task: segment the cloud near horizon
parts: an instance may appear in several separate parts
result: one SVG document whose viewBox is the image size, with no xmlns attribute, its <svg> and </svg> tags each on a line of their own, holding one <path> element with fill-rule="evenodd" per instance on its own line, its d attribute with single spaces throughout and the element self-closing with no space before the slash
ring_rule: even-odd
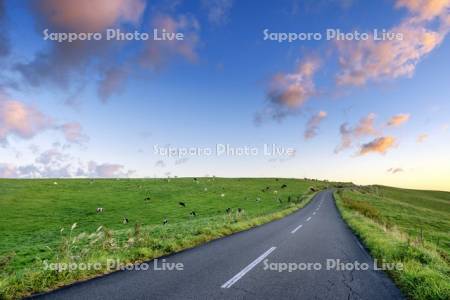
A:
<svg viewBox="0 0 450 300">
<path fill-rule="evenodd" d="M 118 164 L 105 163 L 99 164 L 93 160 L 88 163 L 88 171 L 85 173 L 81 173 L 81 176 L 86 177 L 112 178 L 121 177 L 128 177 L 135 172 L 131 170 L 125 170 L 125 166 Z M 80 175 L 80 173 L 77 174 Z"/>
<path fill-rule="evenodd" d="M 388 173 L 395 174 L 400 172 L 404 172 L 405 171 L 401 168 L 389 168 L 387 171 Z"/>
<path fill-rule="evenodd" d="M 51 128 L 53 124 L 53 120 L 32 106 L 26 105 L 25 103 L 15 100 L 11 100 L 3 98 L 0 98 L 0 144 L 7 144 L 7 138 L 10 136 L 16 136 L 25 139 L 30 139 L 40 132 Z"/>
<path fill-rule="evenodd" d="M 47 166 L 40 164 L 32 164 L 20 166 L 13 164 L 0 163 L 0 178 L 117 178 L 128 177 L 135 172 L 133 171 L 127 171 L 123 165 L 105 163 L 101 164 L 91 161 L 87 169 L 78 168 L 74 170 L 72 164 L 56 167 Z"/>
<path fill-rule="evenodd" d="M 83 133 L 82 127 L 80 123 L 76 122 L 71 122 L 63 124 L 58 128 L 60 127 L 67 141 L 73 143 L 82 144 L 88 141 L 89 137 Z"/>
<path fill-rule="evenodd" d="M 65 123 L 60 125 L 56 124 L 54 119 L 38 110 L 36 107 L 17 100 L 11 100 L 0 96 L 0 145 L 4 146 L 8 145 L 8 138 L 12 136 L 18 137 L 22 139 L 30 139 L 42 132 L 48 130 L 54 130 L 61 131 L 68 142 L 81 144 L 87 141 L 88 137 L 83 133 L 81 125 L 77 122 Z"/>
<path fill-rule="evenodd" d="M 33 163 L 23 165 L 19 165 L 8 163 L 0 163 L 0 178 L 71 178 L 75 177 L 90 178 L 105 178 L 128 177 L 135 173 L 133 170 L 127 170 L 124 165 L 112 163 L 99 163 L 91 160 L 87 163 L 83 163 L 69 154 L 62 151 L 64 148 L 57 146 L 36 154 L 35 158 Z"/>
<path fill-rule="evenodd" d="M 166 165 L 164 161 L 163 160 L 160 160 L 156 161 L 154 166 L 158 168 L 164 168 Z"/>
</svg>

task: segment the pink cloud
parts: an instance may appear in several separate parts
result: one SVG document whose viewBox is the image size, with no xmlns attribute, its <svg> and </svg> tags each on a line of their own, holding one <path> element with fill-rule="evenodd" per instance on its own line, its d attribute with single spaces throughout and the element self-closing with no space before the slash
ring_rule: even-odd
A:
<svg viewBox="0 0 450 300">
<path fill-rule="evenodd" d="M 365 155 L 372 152 L 376 153 L 385 154 L 388 150 L 394 146 L 396 141 L 394 137 L 388 136 L 384 137 L 380 137 L 373 140 L 368 143 L 362 145 L 359 152 L 360 155 Z"/>
<path fill-rule="evenodd" d="M 314 58 L 309 58 L 302 62 L 297 66 L 297 70 L 293 73 L 289 73 L 285 74 L 281 73 L 275 75 L 272 79 L 269 85 L 268 96 L 270 102 L 276 105 L 284 106 L 290 108 L 297 108 L 303 105 L 308 99 L 316 94 L 315 86 L 313 81 L 313 77 L 320 65 L 318 60 Z"/>
<path fill-rule="evenodd" d="M 106 163 L 98 164 L 97 162 L 91 161 L 90 161 L 88 165 L 88 172 L 86 175 L 90 177 L 111 178 L 118 177 L 126 177 L 131 174 L 134 172 L 132 171 L 125 171 L 125 167 L 123 165 L 117 164 Z"/>
<path fill-rule="evenodd" d="M 126 43 L 100 40 L 102 41 L 75 41 L 71 43 L 50 43 L 46 50 L 38 52 L 31 61 L 15 63 L 14 70 L 20 73 L 25 82 L 33 86 L 39 86 L 50 83 L 67 90 L 72 89 L 74 85 L 84 86 L 85 82 L 91 79 L 107 77 L 103 72 L 107 72 L 111 67 L 112 57 L 116 56 Z M 145 0 L 99 0 L 95 1 L 83 0 L 79 1 L 63 0 L 44 0 L 42 1 L 32 1 L 30 5 L 37 22 L 38 31 L 48 28 L 50 32 L 102 32 L 108 28 L 119 28 L 124 24 L 138 25 L 145 8 Z"/>
<path fill-rule="evenodd" d="M 66 123 L 60 126 L 61 129 L 65 137 L 68 142 L 81 144 L 85 142 L 89 139 L 83 132 L 81 124 L 77 122 L 69 122 L 71 123 Z"/>
<path fill-rule="evenodd" d="M 30 139 L 40 132 L 52 127 L 53 123 L 52 119 L 41 112 L 34 107 L 19 101 L 4 99 L 0 99 L 0 143 L 6 143 L 7 136 L 14 135 L 26 139 Z"/>
<path fill-rule="evenodd" d="M 255 123 L 257 124 L 261 123 L 267 119 L 271 119 L 280 121 L 289 115 L 296 114 L 310 98 L 318 94 L 314 82 L 313 78 L 315 74 L 320 67 L 320 61 L 315 57 L 308 57 L 299 63 L 295 71 L 291 73 L 279 73 L 274 75 L 269 81 L 266 95 L 268 102 L 264 109 L 255 115 Z"/>
<path fill-rule="evenodd" d="M 136 24 L 138 23 L 145 7 L 145 1 L 141 0 L 79 0 L 75 1 L 69 0 L 42 0 L 35 3 L 34 7 L 39 13 L 41 18 L 45 19 L 45 22 L 55 29 L 72 32 L 99 32 L 108 28 L 121 22 Z"/>
<path fill-rule="evenodd" d="M 0 144 L 6 145 L 8 137 L 15 136 L 24 139 L 30 139 L 42 132 L 50 129 L 61 131 L 68 142 L 75 143 L 81 143 L 87 141 L 88 137 L 82 132 L 82 128 L 80 124 L 76 122 L 72 122 L 59 125 L 51 118 L 33 106 L 20 101 L 0 98 Z"/>
<path fill-rule="evenodd" d="M 373 36 L 368 40 L 357 41 L 353 42 L 343 41 L 338 42 L 337 45 L 341 70 L 338 74 L 336 80 L 338 85 L 363 85 L 370 81 L 378 81 L 388 79 L 394 79 L 400 77 L 411 77 L 414 73 L 416 66 L 421 60 L 424 57 L 440 45 L 449 31 L 450 25 L 448 21 L 450 14 L 448 9 L 450 1 L 446 0 L 399 0 L 396 7 L 406 7 L 410 10 L 411 15 L 398 25 L 392 28 L 390 31 L 403 34 L 403 39 L 375 41 Z M 433 30 L 428 28 L 428 23 L 434 20 L 438 16 L 440 20 L 440 28 Z"/>
<path fill-rule="evenodd" d="M 12 164 L 0 163 L 0 178 L 13 178 L 17 177 L 18 171 L 16 166 Z"/>
<path fill-rule="evenodd" d="M 35 87 L 47 84 L 54 85 L 70 92 L 66 104 L 74 103 L 75 96 L 79 95 L 90 81 L 97 81 L 97 92 L 100 100 L 105 103 L 114 94 L 121 91 L 125 86 L 127 78 L 133 75 L 133 71 L 138 64 L 153 71 L 177 59 L 186 60 L 190 62 L 198 62 L 199 30 L 200 26 L 196 18 L 190 15 L 171 16 L 167 15 L 156 15 L 145 31 L 152 32 L 154 27 L 160 30 L 164 28 L 170 33 L 182 32 L 185 40 L 179 41 L 170 40 L 158 41 L 149 40 L 145 42 L 142 51 L 133 54 L 120 66 L 116 66 L 111 63 L 124 49 L 130 43 L 123 41 L 75 41 L 71 43 L 54 43 L 48 42 L 48 47 L 36 53 L 34 58 L 28 61 L 20 61 L 14 64 L 13 69 L 21 75 L 23 82 Z M 94 1 L 86 0 L 75 1 L 69 0 L 43 0 L 31 2 L 32 13 L 35 18 L 38 31 L 48 28 L 50 32 L 103 32 L 109 28 L 127 28 L 121 31 L 130 31 L 128 27 L 135 28 L 140 27 L 147 0 L 98 0 Z"/>
<path fill-rule="evenodd" d="M 115 93 L 122 90 L 124 86 L 126 79 L 128 75 L 128 71 L 122 68 L 118 68 L 112 67 L 105 71 L 103 75 L 103 78 L 99 81 L 98 92 L 99 97 L 102 102 L 107 102 L 110 97 Z"/>
<path fill-rule="evenodd" d="M 408 121 L 410 117 L 410 115 L 408 114 L 399 114 L 392 116 L 387 123 L 388 126 L 399 126 L 404 123 Z"/>
<path fill-rule="evenodd" d="M 168 15 L 157 15 L 153 21 L 153 27 L 159 30 L 160 34 L 164 28 L 169 33 L 184 33 L 184 40 L 174 40 L 148 41 L 147 46 L 140 58 L 142 65 L 153 69 L 161 67 L 170 62 L 177 57 L 180 57 L 190 62 L 196 62 L 198 58 L 196 47 L 197 48 L 199 40 L 199 34 L 200 26 L 198 22 L 194 17 L 186 15 L 181 15 L 177 17 L 173 17 Z"/>
<path fill-rule="evenodd" d="M 354 141 L 359 140 L 363 137 L 368 136 L 376 136 L 380 132 L 375 128 L 375 124 L 374 124 L 376 116 L 374 113 L 369 113 L 368 115 L 360 119 L 358 123 L 354 127 L 350 127 L 347 123 L 342 124 L 340 127 L 341 140 L 340 145 L 336 146 L 335 153 L 337 153 L 343 150 L 351 147 Z"/>
<path fill-rule="evenodd" d="M 397 0 L 396 5 L 398 7 L 402 7 L 406 8 L 415 15 L 417 19 L 421 21 L 424 20 L 431 20 L 439 16 L 444 16 L 448 14 L 448 10 L 450 10 L 450 1 L 446 0 Z"/>
<path fill-rule="evenodd" d="M 327 114 L 325 111 L 321 111 L 316 114 L 312 116 L 311 117 L 308 121 L 306 127 L 306 129 L 304 133 L 304 137 L 305 139 L 309 139 L 315 137 L 317 134 L 318 127 L 322 121 L 326 118 Z"/>
<path fill-rule="evenodd" d="M 369 113 L 367 116 L 361 119 L 360 120 L 357 126 L 355 127 L 354 132 L 357 137 L 363 136 L 366 135 L 373 135 L 377 134 L 377 131 L 374 124 L 376 116 L 374 113 Z"/>
</svg>

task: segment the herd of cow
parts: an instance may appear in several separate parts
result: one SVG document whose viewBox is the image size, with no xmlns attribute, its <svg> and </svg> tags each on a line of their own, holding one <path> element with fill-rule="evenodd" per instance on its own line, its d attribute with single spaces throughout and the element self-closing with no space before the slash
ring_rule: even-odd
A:
<svg viewBox="0 0 450 300">
<path fill-rule="evenodd" d="M 103 207 L 98 207 L 97 206 L 96 211 L 97 214 L 105 212 Z M 237 208 L 237 214 L 240 215 L 245 211 L 242 208 Z M 232 212 L 232 208 L 228 207 L 225 211 L 229 216 Z M 191 216 L 196 218 L 197 214 L 193 209 L 189 214 Z M 128 218 L 124 216 L 122 223 L 124 224 L 128 224 L 129 222 Z M 186 208 L 186 203 L 181 201 L 177 203 L 181 206 L 181 207 Z M 271 189 L 269 188 L 271 187 L 267 186 L 265 188 L 261 190 L 263 192 L 267 192 Z M 164 217 L 163 221 L 163 225 L 165 225 L 168 223 L 168 219 Z M 148 202 L 152 199 L 150 197 L 146 197 L 146 198 L 144 198 L 144 202 Z M 287 188 L 287 184 L 283 184 L 280 188 L 283 189 Z M 194 182 L 199 183 L 198 178 L 193 178 Z M 256 200 L 258 203 L 261 199 L 262 198 L 258 197 L 257 196 Z M 276 194 L 279 192 L 275 189 L 272 193 Z M 223 192 L 221 195 L 222 198 L 226 196 Z M 281 200 L 279 197 L 278 200 L 281 204 Z M 205 191 L 207 191 L 207 188 L 205 188 Z"/>
</svg>

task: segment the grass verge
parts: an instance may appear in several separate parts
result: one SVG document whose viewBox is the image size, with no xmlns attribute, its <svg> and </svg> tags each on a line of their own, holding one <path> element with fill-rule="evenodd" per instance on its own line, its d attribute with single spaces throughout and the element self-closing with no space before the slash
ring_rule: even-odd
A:
<svg viewBox="0 0 450 300">
<path fill-rule="evenodd" d="M 341 189 L 334 193 L 337 206 L 343 218 L 369 250 L 372 256 L 378 260 L 390 263 L 400 263 L 404 266 L 402 270 L 395 269 L 387 271 L 405 295 L 411 299 L 450 299 L 450 269 L 448 257 L 444 247 L 434 240 L 425 240 L 423 234 L 417 235 L 409 233 L 397 224 L 403 224 L 403 219 L 414 219 L 414 213 L 396 211 L 398 205 L 393 208 L 397 215 L 393 217 L 388 205 L 378 205 L 382 202 L 391 202 L 389 197 L 371 194 L 366 191 L 361 191 Z M 439 230 L 435 230 L 435 234 L 439 234 Z M 439 229 L 445 230 L 445 227 Z"/>
</svg>

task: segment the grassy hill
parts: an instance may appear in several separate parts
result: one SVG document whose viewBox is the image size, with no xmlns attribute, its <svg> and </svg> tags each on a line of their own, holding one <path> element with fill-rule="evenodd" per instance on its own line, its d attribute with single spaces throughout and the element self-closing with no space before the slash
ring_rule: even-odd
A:
<svg viewBox="0 0 450 300">
<path fill-rule="evenodd" d="M 305 205 L 311 197 L 313 188 L 324 187 L 325 183 L 310 180 L 278 179 L 179 178 L 175 179 L 70 179 L 26 180 L 0 179 L 0 210 L 2 217 L 0 224 L 0 297 L 17 297 L 31 292 L 40 291 L 79 279 L 89 277 L 106 271 L 52 272 L 43 270 L 43 262 L 105 262 L 106 258 L 117 259 L 124 262 L 142 261 L 186 248 L 281 217 Z M 103 208 L 103 212 L 97 213 L 97 208 Z M 125 217 L 129 223 L 124 223 Z"/>
<path fill-rule="evenodd" d="M 361 239 L 374 257 L 390 262 L 400 262 L 405 266 L 403 271 L 390 271 L 391 275 L 406 295 L 413 299 L 450 299 L 450 193 L 446 192 L 402 189 L 382 186 L 373 186 L 361 187 L 354 186 L 342 189 L 336 193 L 337 204 L 344 218 L 350 226 Z"/>
</svg>

